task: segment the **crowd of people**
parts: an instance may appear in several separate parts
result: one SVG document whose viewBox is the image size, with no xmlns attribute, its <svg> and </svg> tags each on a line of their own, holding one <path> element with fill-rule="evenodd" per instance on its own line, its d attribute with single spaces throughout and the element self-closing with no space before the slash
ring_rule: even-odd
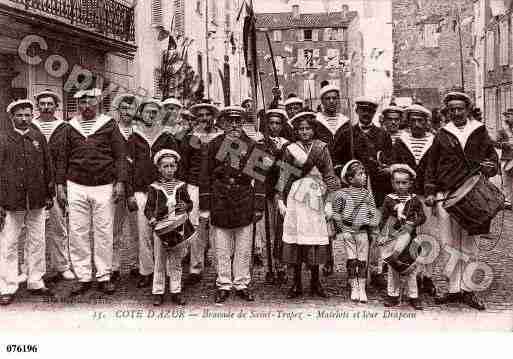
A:
<svg viewBox="0 0 513 359">
<path fill-rule="evenodd" d="M 320 280 L 334 272 L 333 242 L 340 241 L 346 250 L 346 269 L 351 301 L 367 303 L 366 288 L 371 284 L 385 289 L 384 306 L 398 306 L 403 280 L 406 284 L 408 302 L 414 309 L 423 310 L 422 292 L 435 297 L 436 303 L 461 303 L 482 311 L 485 306 L 464 278 L 465 261 L 457 262 L 448 277 L 448 293 L 440 295 L 433 279 L 433 264 L 418 264 L 412 249 L 420 233 L 435 231 L 440 242 L 473 258 L 477 255 L 476 236 L 489 232 L 490 222 L 467 227 L 448 210 L 445 202 L 476 173 L 485 181 L 499 172 L 496 144 L 506 148 L 511 135 L 492 142 L 483 123 L 476 118 L 471 98 L 463 92 L 449 92 L 444 98 L 444 121 L 435 124 L 431 111 L 417 102 L 406 108 L 392 104 L 381 111 L 379 127 L 373 122 L 379 105 L 373 98 L 361 97 L 355 100 L 357 120 L 352 122 L 340 112 L 340 89 L 328 84 L 320 88 L 321 111 L 313 112 L 293 93 L 282 104 L 277 97 L 269 110 L 259 112 L 255 134 L 243 130 L 255 107 L 249 98 L 240 105 L 220 108 L 205 100 L 186 109 L 178 99 L 138 98 L 131 94 L 118 95 L 113 103 L 114 117 L 99 113 L 100 89 L 80 90 L 74 95 L 78 102 L 78 114 L 65 121 L 55 116 L 62 99 L 51 90 L 37 93 L 34 103 L 28 99 L 13 101 L 6 109 L 13 126 L 0 135 L 0 305 L 11 304 L 22 280 L 32 295 L 52 296 L 56 295 L 45 281 L 47 271 L 57 273 L 53 279 L 76 281 L 70 296 L 84 295 L 97 282 L 99 290 L 112 295 L 121 276 L 120 262 L 126 263 L 138 288 L 151 287 L 154 306 L 163 304 L 167 288 L 171 302 L 185 305 L 182 283 L 192 287 L 202 281 L 209 249 L 213 254 L 216 279 L 215 303 L 224 303 L 232 293 L 246 301 L 256 300 L 251 288 L 252 268 L 267 253 L 267 280 L 281 284 L 291 282 L 286 298 L 297 298 L 303 296 L 303 264 L 310 272 L 310 296 L 329 297 Z M 503 150 L 504 167 L 513 159 Z M 188 277 L 182 280 L 183 265 L 188 265 Z M 128 248 L 121 259 L 121 246 Z M 48 250 L 50 263 L 45 263 Z"/>
</svg>

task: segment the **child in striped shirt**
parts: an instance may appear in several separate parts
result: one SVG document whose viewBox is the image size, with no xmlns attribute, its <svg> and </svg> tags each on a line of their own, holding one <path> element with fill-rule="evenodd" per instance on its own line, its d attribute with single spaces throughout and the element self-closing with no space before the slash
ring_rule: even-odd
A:
<svg viewBox="0 0 513 359">
<path fill-rule="evenodd" d="M 156 153 L 154 160 L 160 174 L 159 180 L 151 184 L 148 189 L 148 198 L 144 212 L 151 226 L 155 227 L 160 220 L 173 220 L 180 224 L 172 230 L 159 236 L 154 232 L 154 251 L 155 252 L 153 286 L 152 290 L 154 306 L 158 306 L 163 303 L 166 277 L 166 269 L 170 278 L 169 289 L 171 293 L 171 301 L 179 305 L 185 305 L 185 300 L 181 292 L 182 270 L 182 260 L 186 253 L 188 240 L 195 234 L 193 225 L 187 217 L 183 223 L 179 220 L 182 215 L 190 213 L 193 207 L 193 203 L 190 198 L 185 183 L 176 178 L 180 156 L 176 151 L 165 149 Z"/>
<path fill-rule="evenodd" d="M 347 264 L 348 277 L 351 287 L 351 301 L 366 303 L 367 301 L 366 290 L 365 289 L 367 274 L 367 263 L 369 248 L 369 236 L 377 236 L 378 214 L 373 196 L 367 189 L 367 175 L 363 165 L 360 161 L 354 160 L 350 160 L 343 168 L 341 175 L 341 180 L 349 186 L 335 192 L 333 203 L 333 217 L 338 240 L 343 240 L 348 257 Z"/>
</svg>

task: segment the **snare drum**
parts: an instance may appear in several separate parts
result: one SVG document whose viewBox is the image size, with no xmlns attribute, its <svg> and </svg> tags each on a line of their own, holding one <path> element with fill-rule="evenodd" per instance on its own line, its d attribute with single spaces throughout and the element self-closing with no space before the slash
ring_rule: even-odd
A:
<svg viewBox="0 0 513 359">
<path fill-rule="evenodd" d="M 471 235 L 476 235 L 489 233 L 489 228 L 491 220 L 495 217 L 498 212 L 504 209 L 505 198 L 502 192 L 482 175 L 476 175 L 467 179 L 462 186 L 448 195 L 448 199 L 443 204 L 444 209 Z"/>
</svg>

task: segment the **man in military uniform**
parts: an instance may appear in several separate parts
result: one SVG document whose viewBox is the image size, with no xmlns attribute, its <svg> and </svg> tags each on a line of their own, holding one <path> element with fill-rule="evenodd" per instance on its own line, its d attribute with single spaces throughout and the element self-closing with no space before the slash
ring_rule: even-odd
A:
<svg viewBox="0 0 513 359">
<path fill-rule="evenodd" d="M 391 105 L 384 108 L 380 117 L 380 123 L 383 129 L 389 134 L 392 139 L 393 144 L 401 135 L 402 131 L 399 130 L 399 127 L 404 111 L 401 107 L 396 106 L 395 104 L 391 104 Z"/>
<path fill-rule="evenodd" d="M 245 110 L 238 106 L 224 108 L 221 112 L 220 117 L 225 125 L 225 133 L 217 137 L 209 144 L 208 155 L 208 163 L 202 169 L 202 174 L 200 178 L 200 215 L 210 218 L 215 238 L 215 250 L 217 266 L 217 291 L 215 301 L 219 303 L 225 302 L 229 296 L 230 290 L 234 288 L 238 296 L 247 301 L 253 301 L 254 297 L 248 288 L 251 280 L 250 267 L 253 231 L 253 223 L 261 219 L 264 206 L 265 190 L 263 181 L 254 179 L 251 174 L 252 160 L 251 155 L 256 145 L 243 131 L 242 124 L 245 118 Z"/>
</svg>

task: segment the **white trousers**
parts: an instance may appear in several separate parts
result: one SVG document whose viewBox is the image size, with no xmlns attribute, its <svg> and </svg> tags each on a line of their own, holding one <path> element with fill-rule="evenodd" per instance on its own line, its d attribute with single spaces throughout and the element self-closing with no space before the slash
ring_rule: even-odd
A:
<svg viewBox="0 0 513 359">
<path fill-rule="evenodd" d="M 45 244 L 45 216 L 44 209 L 34 209 L 36 210 L 18 211 L 6 211 L 5 224 L 3 229 L 0 233 L 0 294 L 5 295 L 12 295 L 18 290 L 18 263 L 19 259 L 18 240 L 23 224 L 25 224 L 27 229 L 27 235 L 25 247 L 27 272 L 28 275 L 27 288 L 33 290 L 42 288 L 45 286 L 42 278 L 46 271 Z"/>
<path fill-rule="evenodd" d="M 189 217 L 194 227 L 197 228 L 198 235 L 190 241 L 190 265 L 189 272 L 192 274 L 200 274 L 204 271 L 205 262 L 204 264 L 205 252 L 209 240 L 211 242 L 212 232 L 209 228 L 208 220 L 203 218 L 199 219 L 199 188 L 196 186 L 188 184 L 187 186 L 187 190 L 193 204 L 193 208 Z"/>
<path fill-rule="evenodd" d="M 170 277 L 169 288 L 169 293 L 181 293 L 182 267 L 182 261 L 187 251 L 187 241 L 181 243 L 167 252 L 163 247 L 160 238 L 154 233 L 154 245 L 155 265 L 154 270 L 152 294 L 165 294 L 165 287 L 166 273 Z M 191 240 L 195 238 L 190 238 Z"/>
<path fill-rule="evenodd" d="M 387 292 L 389 296 L 396 297 L 400 296 L 401 286 L 401 279 L 404 279 L 407 285 L 408 297 L 412 299 L 418 299 L 417 274 L 417 270 L 414 270 L 410 273 L 408 275 L 402 276 L 395 270 L 390 266 L 388 268 L 388 288 Z"/>
<path fill-rule="evenodd" d="M 126 202 L 116 204 L 115 210 L 113 234 L 113 262 L 112 267 L 113 271 L 120 271 L 122 252 L 124 255 L 126 264 L 130 269 L 137 268 L 138 245 L 137 226 L 136 215 L 128 211 L 126 204 Z"/>
<path fill-rule="evenodd" d="M 349 232 L 350 231 L 337 234 L 337 239 L 343 241 L 346 251 L 348 259 L 355 259 L 367 262 L 368 258 L 369 250 L 369 246 L 368 233 L 365 231 L 361 231 L 357 232 L 355 231 Z"/>
<path fill-rule="evenodd" d="M 478 236 L 470 236 L 467 231 L 460 226 L 449 214 L 443 207 L 442 202 L 438 202 L 437 207 L 437 211 L 439 218 L 440 238 L 446 252 L 450 254 L 449 264 L 451 264 L 451 258 L 458 258 L 455 266 L 447 265 L 444 273 L 449 280 L 449 293 L 458 293 L 463 290 L 466 291 L 472 291 L 472 283 L 467 283 L 464 279 L 464 273 L 466 266 L 466 262 L 470 263 L 474 261 L 477 256 L 478 249 L 477 244 Z M 443 194 L 439 192 L 437 199 L 444 198 Z M 463 256 L 466 260 L 462 260 Z"/>
<path fill-rule="evenodd" d="M 63 210 L 59 205 L 56 196 L 53 200 L 53 207 L 48 212 L 48 220 L 46 225 L 47 241 L 49 248 L 51 265 L 57 272 L 63 272 L 70 269 L 69 258 L 69 250 L 68 233 L 66 221 Z"/>
<path fill-rule="evenodd" d="M 135 192 L 135 198 L 138 206 L 138 210 L 136 215 L 137 221 L 137 226 L 139 250 L 139 273 L 144 276 L 152 275 L 154 269 L 153 246 L 152 239 L 153 231 L 144 213 L 147 200 L 147 194 L 143 192 Z"/>
<path fill-rule="evenodd" d="M 246 226 L 232 229 L 221 228 L 213 226 L 215 238 L 215 245 L 217 268 L 217 277 L 216 284 L 219 289 L 224 290 L 231 290 L 233 286 L 237 290 L 247 289 L 251 279 L 250 273 L 252 229 L 253 225 L 251 224 Z"/>
<path fill-rule="evenodd" d="M 417 236 L 419 237 L 426 236 L 431 239 L 437 240 L 439 236 L 439 227 L 438 218 L 435 214 L 438 208 L 434 207 L 429 207 L 425 205 L 425 196 L 418 196 L 421 201 L 426 218 L 426 222 L 422 225 L 417 228 Z M 422 276 L 432 278 L 433 274 L 434 261 L 433 263 L 419 264 L 417 272 L 418 273 L 422 274 Z M 427 255 L 429 256 L 429 252 Z"/>
<path fill-rule="evenodd" d="M 69 219 L 70 251 L 71 262 L 79 282 L 92 282 L 93 268 L 92 269 L 93 260 L 96 270 L 96 277 L 99 282 L 110 280 L 112 269 L 113 247 L 113 226 L 115 205 L 113 201 L 113 184 L 98 186 L 84 186 L 68 181 L 67 185 L 68 191 Z"/>
</svg>

